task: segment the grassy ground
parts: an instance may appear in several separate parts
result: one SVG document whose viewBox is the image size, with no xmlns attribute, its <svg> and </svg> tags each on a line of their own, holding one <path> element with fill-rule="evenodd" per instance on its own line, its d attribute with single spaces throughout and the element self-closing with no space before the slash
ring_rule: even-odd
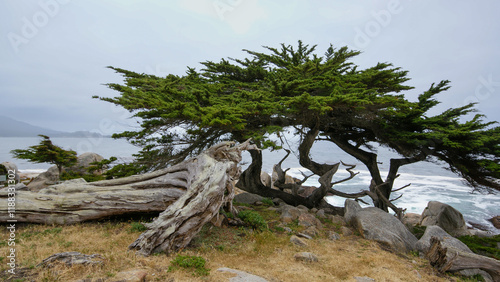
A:
<svg viewBox="0 0 500 282">
<path fill-rule="evenodd" d="M 271 281 L 354 281 L 354 276 L 367 276 L 380 281 L 449 281 L 454 278 L 438 277 L 427 261 L 413 255 L 399 255 L 383 250 L 375 243 L 355 235 L 343 237 L 336 241 L 330 241 L 325 237 L 328 230 L 340 231 L 340 227 L 324 220 L 325 228 L 317 238 L 308 241 L 308 247 L 299 247 L 291 244 L 289 240 L 291 235 L 277 225 L 278 213 L 261 206 L 255 208 L 269 224 L 269 230 L 260 232 L 245 228 L 206 226 L 187 248 L 181 251 L 179 255 L 200 257 L 206 261 L 205 268 L 210 269 L 208 275 L 201 275 L 193 270 L 174 266 L 170 272 L 169 267 L 177 255 L 160 254 L 148 257 L 137 256 L 126 249 L 142 232 L 141 225 L 134 221 L 108 221 L 76 224 L 70 226 L 18 225 L 16 232 L 17 271 L 26 268 L 25 274 L 10 279 L 13 281 L 72 281 L 77 279 L 104 278 L 111 282 L 118 272 L 136 268 L 144 269 L 148 271 L 147 281 L 226 281 L 235 274 L 217 272 L 218 267 L 227 267 L 244 271 L 261 276 Z M 59 265 L 48 269 L 35 266 L 54 253 L 74 251 L 86 254 L 101 254 L 105 259 L 104 264 L 97 266 L 76 266 L 70 267 Z M 0 234 L 0 267 L 2 272 L 8 269 L 6 257 L 10 248 L 6 240 L 10 233 L 3 225 Z M 319 262 L 307 263 L 296 261 L 293 255 L 298 252 L 312 252 L 319 257 Z M 295 222 L 287 225 L 295 231 L 301 231 L 302 227 Z M 2 273 L 0 280 L 9 278 Z"/>
</svg>

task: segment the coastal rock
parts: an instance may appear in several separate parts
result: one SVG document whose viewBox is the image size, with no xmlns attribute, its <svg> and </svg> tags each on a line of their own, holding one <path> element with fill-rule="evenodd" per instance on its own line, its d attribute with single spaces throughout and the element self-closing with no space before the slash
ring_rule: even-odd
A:
<svg viewBox="0 0 500 282">
<path fill-rule="evenodd" d="M 227 272 L 236 274 L 238 275 L 229 279 L 230 282 L 265 282 L 269 281 L 259 276 L 248 273 L 243 271 L 227 268 L 223 267 L 225 268 L 220 268 L 216 270 L 222 272 Z"/>
<path fill-rule="evenodd" d="M 333 231 L 328 231 L 327 235 L 329 240 L 334 241 L 338 240 L 340 239 L 340 235 L 337 233 Z"/>
<path fill-rule="evenodd" d="M 316 216 L 320 218 L 326 218 L 325 211 L 324 209 L 321 209 L 316 212 Z"/>
<path fill-rule="evenodd" d="M 470 236 L 475 236 L 483 238 L 486 238 L 495 236 L 495 233 L 494 233 L 490 231 L 486 231 L 475 229 L 469 229 L 468 231 L 470 232 Z"/>
<path fill-rule="evenodd" d="M 345 236 L 350 236 L 354 234 L 352 230 L 349 228 L 345 226 L 343 226 L 341 227 L 341 231 L 344 237 Z"/>
<path fill-rule="evenodd" d="M 82 174 L 88 174 L 88 172 L 87 168 L 89 168 L 93 162 L 99 162 L 105 159 L 100 155 L 95 153 L 89 152 L 87 152 L 82 154 L 77 157 L 77 163 L 73 166 L 64 170 L 69 171 L 71 171 L 76 172 Z M 105 171 L 96 171 L 93 173 L 98 175 L 103 173 Z"/>
<path fill-rule="evenodd" d="M 425 231 L 424 234 L 417 243 L 415 247 L 419 252 L 423 254 L 427 253 L 431 245 L 430 241 L 433 236 L 440 240 L 442 246 L 447 248 L 452 247 L 465 252 L 472 253 L 472 251 L 463 243 L 449 234 L 440 227 L 436 225 L 428 226 Z"/>
<path fill-rule="evenodd" d="M 407 213 L 403 216 L 402 223 L 406 226 L 410 229 L 410 230 L 417 225 L 418 225 L 421 219 L 421 215 L 416 213 Z"/>
<path fill-rule="evenodd" d="M 284 223 L 290 223 L 295 220 L 298 219 L 302 212 L 301 210 L 296 207 L 291 206 L 286 204 L 284 204 L 280 207 L 281 209 L 281 213 L 280 220 Z"/>
<path fill-rule="evenodd" d="M 422 213 L 420 225 L 424 226 L 428 226 L 435 225 L 439 226 L 449 234 L 456 237 L 470 234 L 467 229 L 465 221 L 462 214 L 457 210 L 449 205 L 436 201 L 430 201 L 427 206 Z"/>
<path fill-rule="evenodd" d="M 309 211 L 309 210 L 306 206 L 302 205 L 299 205 L 296 207 L 304 213 L 308 213 Z"/>
<path fill-rule="evenodd" d="M 356 213 L 360 211 L 362 209 L 358 202 L 348 199 L 345 201 L 345 210 L 344 217 L 345 221 L 349 224 L 352 224 L 352 221 Z"/>
<path fill-rule="evenodd" d="M 318 236 L 319 232 L 319 231 L 315 226 L 311 226 L 309 227 L 303 231 L 303 233 L 309 236 L 314 238 L 314 237 Z"/>
<path fill-rule="evenodd" d="M 496 216 L 490 219 L 489 220 L 493 225 L 495 228 L 500 229 L 500 216 Z"/>
<path fill-rule="evenodd" d="M 356 212 L 350 211 L 351 217 L 351 225 L 358 230 L 365 239 L 373 240 L 397 252 L 408 252 L 414 249 L 418 240 L 397 218 L 382 210 L 374 207 L 371 207 L 358 210 L 355 208 Z M 348 206 L 347 201 L 346 202 L 346 206 Z"/>
<path fill-rule="evenodd" d="M 298 246 L 302 246 L 300 247 L 306 246 L 307 246 L 307 245 L 306 241 L 294 235 L 293 234 L 290 238 L 290 242 L 295 245 Z"/>
<path fill-rule="evenodd" d="M 59 179 L 59 173 L 57 167 L 55 165 L 51 167 L 46 171 L 40 174 L 30 182 L 27 186 L 31 192 L 37 192 L 44 188 L 48 187 L 48 186 L 56 184 L 56 183 Z"/>
<path fill-rule="evenodd" d="M 311 236 L 307 234 L 301 233 L 297 233 L 297 236 L 302 238 L 309 239 L 309 240 L 313 239 L 312 236 Z"/>
<path fill-rule="evenodd" d="M 327 214 L 327 219 L 328 219 L 335 225 L 341 226 L 345 226 L 346 225 L 346 221 L 345 221 L 344 217 L 343 217 L 339 215 L 335 215 Z"/>
<path fill-rule="evenodd" d="M 310 227 L 314 226 L 315 227 L 319 229 L 322 229 L 322 224 L 320 220 L 316 218 L 313 214 L 307 213 L 301 213 L 298 218 L 298 222 L 299 226 Z"/>
<path fill-rule="evenodd" d="M 16 192 L 21 191 L 28 191 L 28 190 L 27 186 L 23 183 L 18 183 L 18 184 L 0 189 L 0 191 L 6 192 L 10 192 L 8 191 L 11 190 L 10 187 L 14 187 L 14 188 Z"/>
<path fill-rule="evenodd" d="M 131 270 L 123 271 L 116 274 L 112 281 L 121 282 L 142 282 L 146 281 L 147 271 L 143 269 L 133 269 Z"/>
<path fill-rule="evenodd" d="M 263 197 L 255 194 L 245 192 L 237 195 L 234 198 L 234 202 L 246 204 L 255 204 L 255 203 L 263 200 Z"/>
<path fill-rule="evenodd" d="M 318 258 L 315 254 L 308 252 L 299 252 L 301 253 L 296 253 L 294 256 L 295 260 L 299 261 L 310 262 L 318 262 Z"/>
</svg>

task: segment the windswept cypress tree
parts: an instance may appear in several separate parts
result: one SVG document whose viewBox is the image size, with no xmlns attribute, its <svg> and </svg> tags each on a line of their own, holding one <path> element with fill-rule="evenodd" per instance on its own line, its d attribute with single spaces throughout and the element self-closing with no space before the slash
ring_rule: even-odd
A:
<svg viewBox="0 0 500 282">
<path fill-rule="evenodd" d="M 460 175 L 474 187 L 486 187 L 499 190 L 500 166 L 500 128 L 489 122 L 483 121 L 484 116 L 478 114 L 465 122 L 466 115 L 474 111 L 473 104 L 451 109 L 430 117 L 429 110 L 440 103 L 434 98 L 440 93 L 449 89 L 449 81 L 444 81 L 434 84 L 414 101 L 406 100 L 404 92 L 413 88 L 405 84 L 409 79 L 406 71 L 384 62 L 370 68 L 360 69 L 350 60 L 360 52 L 330 46 L 322 57 L 315 54 L 316 46 L 308 46 L 299 41 L 297 48 L 283 44 L 278 48 L 265 47 L 267 53 L 244 50 L 250 57 L 243 60 L 223 59 L 219 62 L 205 61 L 201 72 L 189 67 L 185 76 L 169 75 L 163 78 L 113 67 L 109 67 L 125 77 L 124 85 L 111 83 L 108 87 L 121 93 L 116 98 L 94 97 L 122 106 L 141 119 L 141 130 L 115 134 L 114 138 L 125 138 L 143 148 L 136 161 L 151 170 L 175 164 L 223 140 L 243 141 L 251 137 L 260 148 L 273 147 L 278 149 L 282 131 L 294 130 L 300 137 L 300 144 L 297 148 L 302 166 L 321 176 L 331 176 L 322 179 L 322 191 L 307 203 L 274 191 L 260 183 L 261 154 L 251 151 L 253 163 L 242 176 L 240 186 L 248 191 L 266 196 L 278 196 L 293 204 L 318 205 L 326 193 L 355 198 L 369 194 L 376 206 L 385 210 L 389 207 L 397 209 L 389 202 L 394 181 L 401 166 L 421 161 L 441 160 L 447 163 L 450 169 Z M 330 141 L 362 162 L 370 172 L 373 183 L 367 183 L 368 190 L 354 194 L 346 194 L 332 188 L 331 177 L 339 166 L 316 163 L 310 158 L 309 153 L 316 140 Z M 390 171 L 384 179 L 379 170 L 375 150 L 371 147 L 373 143 L 390 148 L 402 157 L 390 160 Z"/>
<path fill-rule="evenodd" d="M 25 159 L 31 162 L 38 163 L 50 163 L 56 165 L 59 173 L 59 178 L 62 174 L 63 167 L 69 167 L 73 165 L 77 162 L 76 152 L 71 150 L 65 150 L 58 146 L 54 145 L 48 136 L 43 135 L 39 135 L 42 139 L 39 145 L 30 146 L 28 149 L 20 149 L 12 150 L 11 152 L 15 158 L 21 159 Z"/>
</svg>

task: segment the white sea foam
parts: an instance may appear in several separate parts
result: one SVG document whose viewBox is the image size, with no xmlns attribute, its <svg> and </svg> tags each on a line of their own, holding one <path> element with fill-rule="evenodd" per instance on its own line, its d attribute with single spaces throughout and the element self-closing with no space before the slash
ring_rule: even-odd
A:
<svg viewBox="0 0 500 282">
<path fill-rule="evenodd" d="M 30 173 L 28 174 L 42 173 L 46 171 L 45 169 L 23 169 L 18 171 L 20 172 L 18 173 Z"/>
<path fill-rule="evenodd" d="M 421 175 L 414 173 L 402 173 L 395 183 L 394 187 L 398 188 L 410 183 L 410 186 L 398 192 L 392 193 L 392 198 L 396 198 L 402 194 L 401 198 L 394 202 L 398 206 L 406 209 L 406 212 L 417 213 L 422 213 L 429 201 L 439 201 L 450 205 L 457 209 L 464 215 L 464 219 L 469 222 L 478 223 L 490 228 L 492 232 L 499 234 L 500 230 L 495 229 L 487 219 L 500 214 L 500 194 L 482 194 L 478 192 L 472 193 L 472 188 L 465 185 L 462 179 L 457 176 Z M 351 180 L 335 186 L 335 189 L 348 193 L 353 193 L 368 189 L 371 178 L 367 170 L 358 169 L 359 174 Z M 301 167 L 293 167 L 287 173 L 293 177 L 302 179 L 303 177 L 300 171 L 308 171 Z M 327 197 L 327 201 L 331 204 L 337 206 L 343 206 L 346 198 L 338 197 Z M 314 186 L 319 186 L 318 181 L 319 177 L 315 175 L 307 180 L 303 185 Z M 350 175 L 344 170 L 339 170 L 334 176 L 333 181 L 340 180 Z M 361 199 L 371 204 L 371 200 L 368 196 Z"/>
</svg>

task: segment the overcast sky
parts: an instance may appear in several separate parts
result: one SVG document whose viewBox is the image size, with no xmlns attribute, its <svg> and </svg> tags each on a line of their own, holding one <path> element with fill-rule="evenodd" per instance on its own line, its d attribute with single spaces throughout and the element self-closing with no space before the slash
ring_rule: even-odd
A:
<svg viewBox="0 0 500 282">
<path fill-rule="evenodd" d="M 452 88 L 440 96 L 441 110 L 479 101 L 477 108 L 491 120 L 500 120 L 500 0 L 466 1 L 395 0 L 391 1 L 289 1 L 227 0 L 140 1 L 114 0 L 1 0 L 0 5 L 0 87 L 1 107 L 0 114 L 36 125 L 63 131 L 90 130 L 106 134 L 122 130 L 130 121 L 128 113 L 105 102 L 90 98 L 94 95 L 111 97 L 118 94 L 102 84 L 113 82 L 122 82 L 122 78 L 105 66 L 114 66 L 138 72 L 163 76 L 170 74 L 184 75 L 187 66 L 200 68 L 199 62 L 230 57 L 243 58 L 245 54 L 242 49 L 264 51 L 261 46 L 277 47 L 280 43 L 295 44 L 299 40 L 311 45 L 318 44 L 318 53 L 322 55 L 330 43 L 338 47 L 346 45 L 363 53 L 354 60 L 362 67 L 369 67 L 379 62 L 389 62 L 408 71 L 412 80 L 407 83 L 417 88 L 407 93 L 412 100 L 432 83 L 447 79 L 451 81 Z"/>
</svg>

